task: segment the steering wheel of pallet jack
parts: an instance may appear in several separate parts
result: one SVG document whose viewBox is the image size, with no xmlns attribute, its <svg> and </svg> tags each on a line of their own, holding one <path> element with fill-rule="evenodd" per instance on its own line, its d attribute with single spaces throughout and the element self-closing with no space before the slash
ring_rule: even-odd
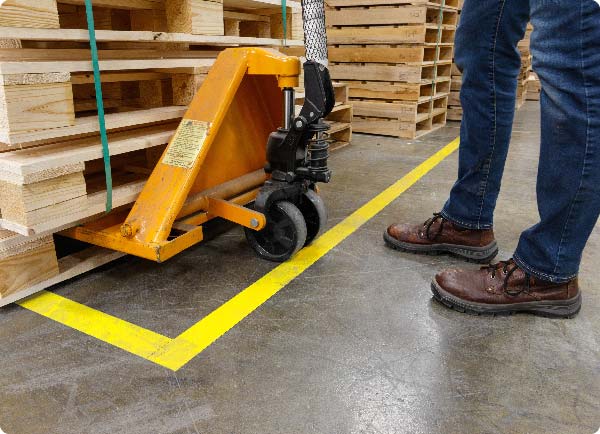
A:
<svg viewBox="0 0 600 434">
<path fill-rule="evenodd" d="M 258 256 L 264 259 L 275 262 L 283 262 L 289 259 L 305 245 L 307 237 L 307 226 L 302 213 L 293 203 L 286 201 L 281 201 L 272 205 L 267 214 L 267 224 L 260 232 L 245 228 L 246 237 L 250 245 L 255 251 Z"/>
<path fill-rule="evenodd" d="M 309 245 L 313 241 L 323 232 L 327 222 L 327 211 L 324 203 L 320 195 L 313 190 L 309 189 L 302 197 L 302 199 L 298 207 L 304 217 L 307 228 L 307 237 L 305 245 Z"/>
</svg>

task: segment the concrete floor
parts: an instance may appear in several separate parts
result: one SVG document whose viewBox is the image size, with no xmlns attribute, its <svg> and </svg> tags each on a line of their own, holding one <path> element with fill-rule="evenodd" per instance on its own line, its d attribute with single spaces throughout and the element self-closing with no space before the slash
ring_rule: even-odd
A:
<svg viewBox="0 0 600 434">
<path fill-rule="evenodd" d="M 553 320 L 523 315 L 496 318 L 468 316 L 446 309 L 430 299 L 429 280 L 438 269 L 463 264 L 449 257 L 410 256 L 384 248 L 381 236 L 386 225 L 397 220 L 421 222 L 440 209 L 455 177 L 457 158 L 455 153 L 349 238 L 177 373 L 170 371 L 14 305 L 0 311 L 0 366 L 0 426 L 7 434 L 52 433 L 210 434 L 481 433 L 594 433 L 600 426 L 600 290 L 591 272 L 600 266 L 600 231 L 594 232 L 584 256 L 581 279 L 584 295 L 583 311 L 574 320 Z M 160 266 L 130 257 L 54 289 L 59 294 L 173 338 L 274 267 L 255 258 L 246 244 L 241 230 L 237 228 Z M 333 155 L 334 182 L 322 188 L 334 225 L 457 136 L 456 124 L 414 142 L 356 134 L 354 144 Z M 535 180 L 538 145 L 538 104 L 529 102 L 519 113 L 496 219 L 496 233 L 501 249 L 500 259 L 509 258 L 521 231 L 536 221 Z"/>
</svg>

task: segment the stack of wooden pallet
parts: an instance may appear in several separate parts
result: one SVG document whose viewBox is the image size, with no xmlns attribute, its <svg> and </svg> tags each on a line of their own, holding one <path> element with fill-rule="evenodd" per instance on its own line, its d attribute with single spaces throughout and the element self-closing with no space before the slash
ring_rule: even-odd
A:
<svg viewBox="0 0 600 434">
<path fill-rule="evenodd" d="M 405 138 L 415 138 L 445 125 L 448 93 L 450 89 L 450 72 L 457 15 L 458 0 L 413 1 L 407 0 L 326 0 L 329 49 L 331 75 L 334 79 L 348 84 L 350 97 L 354 109 L 353 130 L 357 132 L 379 134 Z"/>
<path fill-rule="evenodd" d="M 87 27 L 83 0 L 7 0 L 0 9 L 0 94 L 0 306 L 119 257 L 118 253 L 95 249 L 60 258 L 55 249 L 55 233 L 104 212 L 106 192 Z M 113 207 L 128 206 L 134 201 L 217 55 L 224 47 L 244 45 L 281 46 L 284 35 L 280 1 L 273 0 L 93 0 L 95 17 L 114 184 Z M 290 45 L 302 45 L 300 4 L 288 0 L 287 40 Z"/>
<path fill-rule="evenodd" d="M 526 34 L 523 40 L 519 42 L 518 47 L 521 57 L 521 68 L 518 79 L 517 87 L 516 109 L 520 108 L 527 98 L 527 82 L 531 69 L 530 39 L 531 33 L 533 29 L 530 23 L 527 28 Z M 453 121 L 462 121 L 462 109 L 460 101 L 460 92 L 462 81 L 462 74 L 453 62 L 452 69 L 452 78 L 451 91 L 448 106 L 448 120 Z"/>
</svg>

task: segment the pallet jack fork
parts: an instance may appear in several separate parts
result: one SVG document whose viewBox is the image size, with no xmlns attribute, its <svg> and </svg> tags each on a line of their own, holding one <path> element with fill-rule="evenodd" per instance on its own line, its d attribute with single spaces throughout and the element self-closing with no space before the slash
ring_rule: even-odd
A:
<svg viewBox="0 0 600 434">
<path fill-rule="evenodd" d="M 66 231 L 64 235 L 86 242 L 159 262 L 164 261 L 203 240 L 202 224 L 217 216 L 245 227 L 247 239 L 258 255 L 272 261 L 285 261 L 317 236 L 325 224 L 326 214 L 323 202 L 317 193 L 316 182 L 329 182 L 331 174 L 327 167 L 328 145 L 326 134 L 327 126 L 321 119 L 333 109 L 334 95 L 326 64 L 326 44 L 324 33 L 324 17 L 322 0 L 306 0 L 303 4 L 305 27 L 316 24 L 320 32 L 307 34 L 307 54 L 310 40 L 318 40 L 318 50 L 325 50 L 325 61 L 307 60 L 304 64 L 306 96 L 304 105 L 299 115 L 295 116 L 294 93 L 293 88 L 299 86 L 300 60 L 272 50 L 257 48 L 234 48 L 225 50 L 220 54 L 131 210 L 116 210 L 97 220 Z"/>
</svg>

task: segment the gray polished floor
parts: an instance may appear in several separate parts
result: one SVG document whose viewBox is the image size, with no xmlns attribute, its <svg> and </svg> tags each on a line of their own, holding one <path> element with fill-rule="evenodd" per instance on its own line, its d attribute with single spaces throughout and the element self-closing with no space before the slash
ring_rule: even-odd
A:
<svg viewBox="0 0 600 434">
<path fill-rule="evenodd" d="M 464 315 L 445 308 L 430 299 L 429 280 L 437 270 L 462 264 L 449 257 L 412 256 L 385 249 L 380 235 L 388 223 L 399 220 L 422 222 L 442 206 L 456 174 L 457 154 L 450 156 L 397 200 L 191 362 L 175 373 L 14 305 L 0 311 L 0 427 L 8 434 L 94 434 L 99 433 L 164 434 L 455 433 L 594 433 L 600 426 L 600 289 L 593 273 L 600 268 L 600 232 L 594 232 L 584 256 L 581 273 L 585 304 L 579 316 L 571 320 L 553 320 L 523 315 L 493 318 Z M 130 257 L 56 288 L 57 293 L 168 336 L 176 336 L 274 267 L 253 257 L 240 229 L 235 228 L 214 240 L 193 248 L 162 266 Z M 458 135 L 456 123 L 444 129 L 414 142 L 356 134 L 353 145 L 333 154 L 334 182 L 321 188 L 330 209 L 332 227 Z M 496 234 L 501 248 L 500 259 L 508 259 L 517 242 L 520 231 L 536 222 L 535 181 L 538 148 L 539 108 L 530 102 L 519 112 L 496 218 Z"/>
</svg>

